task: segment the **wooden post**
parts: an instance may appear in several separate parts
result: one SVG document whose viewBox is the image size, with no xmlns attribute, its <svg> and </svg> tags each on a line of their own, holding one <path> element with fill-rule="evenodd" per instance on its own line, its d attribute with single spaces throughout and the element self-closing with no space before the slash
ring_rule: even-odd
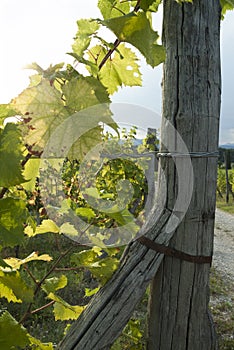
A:
<svg viewBox="0 0 234 350">
<path fill-rule="evenodd" d="M 167 121 L 173 124 L 184 140 L 191 153 L 213 152 L 218 150 L 218 141 L 220 106 L 220 90 L 221 86 L 220 75 L 220 7 L 219 0 L 195 0 L 191 3 L 184 2 L 180 3 L 170 0 L 164 0 L 163 43 L 166 48 L 167 56 L 164 68 L 163 91 L 163 100 L 162 151 L 164 142 L 167 137 Z M 149 307 L 148 338 L 147 350 L 207 350 L 216 349 L 216 342 L 213 324 L 208 310 L 209 296 L 209 274 L 210 266 L 206 264 L 199 265 L 165 256 L 163 262 L 151 286 L 151 291 Z M 199 157 L 191 157 L 194 171 L 194 182 L 193 195 L 189 209 L 170 243 L 172 247 L 178 250 L 199 255 L 205 254 L 212 255 L 213 247 L 217 166 L 217 159 L 207 155 Z M 167 180 L 170 184 L 166 205 L 168 209 L 172 208 L 176 195 L 176 182 L 171 184 L 170 177 L 174 170 L 173 164 L 167 158 L 161 161 L 167 164 L 168 171 Z M 174 146 L 176 151 L 176 142 Z"/>
</svg>

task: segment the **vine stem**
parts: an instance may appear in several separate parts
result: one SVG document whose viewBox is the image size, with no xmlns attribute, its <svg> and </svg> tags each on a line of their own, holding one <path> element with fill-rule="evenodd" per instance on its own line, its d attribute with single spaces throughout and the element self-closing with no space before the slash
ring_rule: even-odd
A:
<svg viewBox="0 0 234 350">
<path fill-rule="evenodd" d="M 114 43 L 114 47 L 107 52 L 107 53 L 99 65 L 99 70 L 101 70 L 101 69 L 105 64 L 109 58 L 110 58 L 112 54 L 117 48 L 120 45 L 121 41 L 122 40 L 116 39 L 116 41 Z"/>
<path fill-rule="evenodd" d="M 118 39 L 116 39 L 114 43 L 114 44 L 113 48 L 110 49 L 105 56 L 99 65 L 99 70 L 101 70 L 103 66 L 104 66 L 107 61 L 115 51 L 119 45 L 120 45 L 122 41 Z M 135 6 L 133 11 L 136 12 L 138 12 L 140 8 L 140 4 L 141 0 L 137 0 L 137 2 Z"/>
<path fill-rule="evenodd" d="M 36 279 L 32 273 L 29 269 L 27 265 L 25 265 L 24 268 L 27 272 L 36 285 L 38 284 L 37 280 Z"/>
<path fill-rule="evenodd" d="M 39 291 L 41 287 L 41 286 L 49 275 L 54 271 L 56 267 L 59 263 L 73 248 L 73 246 L 72 246 L 62 254 L 60 256 L 41 280 L 42 281 L 38 282 L 34 292 L 34 297 L 36 296 Z M 28 307 L 26 311 L 22 317 L 19 322 L 19 324 L 22 324 L 32 313 L 31 309 L 33 304 L 33 302 L 31 302 Z"/>
<path fill-rule="evenodd" d="M 34 310 L 30 312 L 30 314 L 34 314 L 49 307 L 55 303 L 55 302 L 53 299 L 52 301 L 46 304 L 41 307 Z"/>
</svg>

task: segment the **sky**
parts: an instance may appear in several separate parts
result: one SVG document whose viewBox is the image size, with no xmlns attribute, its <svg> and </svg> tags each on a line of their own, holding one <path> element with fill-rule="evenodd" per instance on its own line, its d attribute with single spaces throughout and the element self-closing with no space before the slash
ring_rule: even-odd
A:
<svg viewBox="0 0 234 350">
<path fill-rule="evenodd" d="M 97 0 L 0 0 L 0 34 L 1 46 L 0 67 L 0 103 L 7 103 L 21 92 L 28 84 L 28 76 L 33 72 L 22 68 L 35 61 L 42 67 L 46 69 L 49 65 L 61 62 L 72 63 L 72 59 L 66 53 L 71 51 L 72 42 L 77 30 L 76 20 L 82 18 L 101 17 L 97 7 Z M 222 84 L 222 104 L 220 138 L 220 144 L 227 143 L 234 143 L 234 90 L 233 86 L 234 74 L 233 68 L 234 54 L 234 12 L 229 12 L 221 25 Z M 124 88 L 114 95 L 112 101 L 137 104 L 150 109 L 160 114 L 161 108 L 161 77 L 162 66 L 157 67 L 153 70 L 142 59 L 141 66 L 143 77 L 143 87 Z M 157 30 L 161 33 L 161 12 L 154 21 Z M 154 127 L 152 117 L 144 127 Z"/>
</svg>

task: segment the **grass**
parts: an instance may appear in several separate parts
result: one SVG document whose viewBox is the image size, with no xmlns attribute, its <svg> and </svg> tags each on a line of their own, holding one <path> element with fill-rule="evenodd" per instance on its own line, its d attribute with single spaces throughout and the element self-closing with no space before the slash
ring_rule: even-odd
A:
<svg viewBox="0 0 234 350">
<path fill-rule="evenodd" d="M 233 350 L 234 348 L 234 291 L 234 282 L 229 280 L 225 276 L 225 279 L 217 270 L 211 269 L 211 275 L 210 280 L 211 292 L 210 307 L 214 322 L 216 326 L 216 331 L 218 336 L 219 348 L 221 350 Z"/>
<path fill-rule="evenodd" d="M 228 213 L 233 214 L 234 214 L 234 201 L 231 197 L 229 200 L 229 203 L 225 203 L 227 202 L 223 199 L 217 198 L 217 203 L 216 201 L 217 208 L 218 208 Z"/>
</svg>

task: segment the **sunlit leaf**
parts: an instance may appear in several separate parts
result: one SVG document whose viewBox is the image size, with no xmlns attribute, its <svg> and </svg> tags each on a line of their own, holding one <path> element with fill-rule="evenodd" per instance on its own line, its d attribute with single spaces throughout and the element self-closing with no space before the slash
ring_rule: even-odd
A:
<svg viewBox="0 0 234 350">
<path fill-rule="evenodd" d="M 76 253 L 72 254 L 71 258 L 71 262 L 77 265 L 78 266 L 86 266 L 91 264 L 95 261 L 97 261 L 98 256 L 99 256 L 97 252 L 92 249 L 88 249 L 90 250 L 85 250 L 78 253 Z"/>
<path fill-rule="evenodd" d="M 113 272 L 117 269 L 119 262 L 118 258 L 108 256 L 104 258 L 101 257 L 102 253 L 101 252 L 101 248 L 96 249 L 96 248 L 93 249 L 84 251 L 77 253 L 72 254 L 71 258 L 71 262 L 75 264 L 77 266 L 82 266 L 88 268 L 95 277 L 100 280 L 100 281 L 103 285 L 113 274 Z"/>
<path fill-rule="evenodd" d="M 14 272 L 6 272 L 0 271 L 0 293 L 1 297 L 5 297 L 8 301 L 19 302 L 31 302 L 33 299 L 33 289 L 27 286 L 23 279 L 18 271 Z"/>
<path fill-rule="evenodd" d="M 80 207 L 75 210 L 76 214 L 87 218 L 88 219 L 94 218 L 96 215 L 94 211 L 90 208 L 84 208 Z"/>
<path fill-rule="evenodd" d="M 63 90 L 64 96 L 66 100 L 66 105 L 70 112 L 74 113 L 78 111 L 82 110 L 100 103 L 109 103 L 110 101 L 109 97 L 106 90 L 102 84 L 96 79 L 92 77 L 86 77 L 80 76 L 78 79 L 74 78 L 65 85 L 62 90 Z"/>
<path fill-rule="evenodd" d="M 0 348 L 3 350 L 7 350 L 19 348 L 24 350 L 29 343 L 29 341 L 26 329 L 25 329 L 11 316 L 9 312 L 5 311 L 0 315 Z"/>
<path fill-rule="evenodd" d="M 224 14 L 229 10 L 233 10 L 234 8 L 234 0 L 220 0 L 220 2 L 222 9 L 222 15 L 226 15 Z"/>
<path fill-rule="evenodd" d="M 100 71 L 98 75 L 103 85 L 106 86 L 109 93 L 112 94 L 124 85 L 127 86 L 140 86 L 142 82 L 141 75 L 139 70 L 138 59 L 135 53 L 129 48 L 122 44 L 118 47 L 118 51 L 113 54 L 111 58 L 105 64 Z M 96 56 L 98 52 L 98 64 L 100 64 L 107 52 L 102 46 L 97 46 L 92 49 L 90 55 L 90 60 L 92 60 L 92 55 Z"/>
<path fill-rule="evenodd" d="M 81 313 L 84 309 L 84 306 L 78 306 L 80 305 L 73 306 L 69 304 L 60 297 L 56 296 L 54 293 L 50 293 L 48 296 L 48 298 L 55 301 L 54 308 L 53 312 L 54 312 L 55 319 L 56 321 L 59 320 L 63 321 L 64 320 L 74 320 L 78 318 Z"/>
<path fill-rule="evenodd" d="M 94 21 L 87 19 L 81 19 L 77 21 L 78 30 L 76 35 L 75 40 L 72 46 L 73 52 L 79 56 L 83 56 L 84 51 L 89 47 L 91 40 L 92 35 L 98 30 L 99 26 L 99 24 L 95 21 Z"/>
<path fill-rule="evenodd" d="M 162 46 L 157 44 L 158 34 L 152 28 L 149 20 L 144 12 L 140 12 L 136 13 L 131 13 L 124 16 L 103 21 L 100 22 L 114 32 L 118 39 L 124 42 L 128 42 L 134 46 L 143 54 L 146 59 L 147 63 L 154 67 L 162 63 L 165 59 L 165 50 Z"/>
<path fill-rule="evenodd" d="M 102 14 L 104 19 L 112 18 L 114 17 L 118 17 L 122 14 L 123 15 L 129 13 L 130 9 L 130 1 L 114 0 L 99 0 L 98 2 L 98 6 Z"/>
<path fill-rule="evenodd" d="M 94 72 L 96 75 L 98 72 L 98 68 L 97 64 L 90 61 L 79 55 L 75 53 L 67 53 L 74 58 L 75 58 L 76 61 L 85 65 L 85 66 L 89 66 L 92 72 Z"/>
<path fill-rule="evenodd" d="M 39 173 L 40 159 L 35 158 L 33 159 L 29 159 L 25 165 L 24 168 L 23 174 L 24 178 L 28 180 L 28 181 L 22 184 L 22 187 L 27 191 L 33 192 L 35 189 L 36 182 L 39 175 Z"/>
<path fill-rule="evenodd" d="M 21 162 L 23 158 L 21 135 L 17 125 L 8 122 L 3 130 L 0 130 L 0 162 L 1 166 L 0 181 L 0 187 L 8 187 L 19 184 L 26 181 L 25 180 L 22 175 L 22 169 Z"/>
<path fill-rule="evenodd" d="M 2 125 L 5 119 L 9 117 L 13 117 L 16 116 L 17 113 L 16 112 L 12 107 L 10 104 L 0 104 L 0 125 Z"/>
<path fill-rule="evenodd" d="M 59 277 L 54 277 L 46 279 L 42 286 L 42 288 L 47 294 L 52 293 L 53 293 L 57 290 L 62 289 L 66 286 L 68 281 L 67 282 L 67 277 L 64 275 L 63 275 Z"/>
<path fill-rule="evenodd" d="M 46 78 L 52 81 L 56 77 L 56 73 L 63 68 L 64 64 L 65 63 L 60 63 L 53 66 L 54 65 L 50 65 L 47 69 L 44 69 L 37 64 L 38 63 L 33 62 L 33 63 L 26 66 L 25 68 L 27 69 L 31 69 L 37 71 L 41 77 Z M 37 82 L 36 81 L 40 79 L 36 78 L 34 82 L 31 81 L 31 86 L 36 85 L 38 84 L 32 84 Z M 34 77 L 36 77 L 35 75 Z"/>
<path fill-rule="evenodd" d="M 50 232 L 51 233 L 59 233 L 59 229 L 57 225 L 52 220 L 48 219 L 42 221 L 41 225 L 39 225 L 36 229 L 36 234 L 41 234 Z"/>
<path fill-rule="evenodd" d="M 60 231 L 59 227 L 55 224 L 55 222 L 49 219 L 47 219 L 42 221 L 41 225 L 37 226 L 34 230 L 31 226 L 27 226 L 24 231 L 24 232 L 27 236 L 31 237 L 35 236 L 39 234 L 50 233 L 59 233 Z"/>
<path fill-rule="evenodd" d="M 39 339 L 35 338 L 28 334 L 28 338 L 30 342 L 30 344 L 32 347 L 32 349 L 39 350 L 53 350 L 54 348 L 52 343 L 42 343 Z"/>
<path fill-rule="evenodd" d="M 59 91 L 54 88 L 47 80 L 42 80 L 42 82 L 36 86 L 24 90 L 17 98 L 12 101 L 12 104 L 21 116 L 26 116 L 24 120 L 27 120 L 28 133 L 25 137 L 25 141 L 29 144 L 36 144 L 40 149 L 44 146 L 51 134 L 59 124 L 65 120 L 69 115 L 65 108 Z"/>
<path fill-rule="evenodd" d="M 90 297 L 97 293 L 99 291 L 100 287 L 98 287 L 94 289 L 85 288 L 85 295 L 86 297 Z"/>
<path fill-rule="evenodd" d="M 39 254 L 37 252 L 33 252 L 27 257 L 23 259 L 14 258 L 12 257 L 4 259 L 4 262 L 14 269 L 19 269 L 20 267 L 21 266 L 31 261 L 47 261 L 47 262 L 52 260 L 52 256 L 51 258 L 48 254 L 37 255 Z"/>
</svg>

